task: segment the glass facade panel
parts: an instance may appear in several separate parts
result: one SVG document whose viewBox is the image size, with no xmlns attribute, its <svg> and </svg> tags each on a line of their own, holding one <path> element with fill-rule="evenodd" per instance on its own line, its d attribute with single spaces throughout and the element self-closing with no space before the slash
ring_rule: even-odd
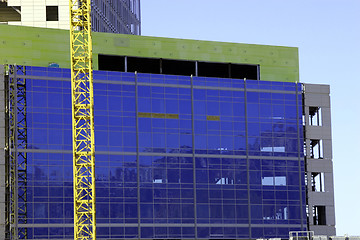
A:
<svg viewBox="0 0 360 240">
<path fill-rule="evenodd" d="M 299 84 L 232 79 L 107 72 L 96 71 L 94 75 L 96 166 L 96 197 L 98 237 L 107 239 L 136 238 L 186 238 L 193 239 L 270 238 L 274 237 L 287 238 L 289 230 L 306 230 L 304 164 L 301 114 L 302 100 Z M 72 176 L 71 108 L 69 69 L 26 67 L 27 133 L 27 158 L 28 164 L 27 185 L 28 207 L 27 218 L 29 237 L 34 238 L 70 238 L 73 233 Z"/>
<path fill-rule="evenodd" d="M 109 2 L 104 0 L 93 0 L 92 3 L 92 12 L 91 17 L 92 27 L 92 31 L 99 32 L 120 33 L 125 34 L 129 34 L 140 35 L 141 31 L 140 6 L 140 0 L 114 1 Z M 121 44 L 120 40 L 117 44 Z"/>
</svg>

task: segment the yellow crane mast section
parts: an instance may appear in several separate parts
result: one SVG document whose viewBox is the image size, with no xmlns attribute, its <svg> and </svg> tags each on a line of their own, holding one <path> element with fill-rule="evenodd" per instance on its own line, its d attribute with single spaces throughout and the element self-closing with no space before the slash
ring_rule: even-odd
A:
<svg viewBox="0 0 360 240">
<path fill-rule="evenodd" d="M 96 240 L 95 195 L 95 171 L 94 167 L 95 159 L 94 133 L 93 94 L 92 48 L 91 29 L 91 0 L 70 0 L 70 40 L 71 62 L 71 80 L 72 102 L 72 117 L 73 139 L 73 179 L 74 201 L 74 240 Z"/>
</svg>

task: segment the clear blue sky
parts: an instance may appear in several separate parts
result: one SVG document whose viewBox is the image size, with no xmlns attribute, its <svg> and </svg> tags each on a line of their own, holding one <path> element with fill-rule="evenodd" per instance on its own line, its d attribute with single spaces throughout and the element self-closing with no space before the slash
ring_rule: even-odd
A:
<svg viewBox="0 0 360 240">
<path fill-rule="evenodd" d="M 337 236 L 347 234 L 360 236 L 360 174 L 360 106 L 355 103 L 360 102 L 360 81 L 359 77 L 360 67 L 360 0 L 141 0 L 142 35 L 217 41 L 274 45 L 298 47 L 300 60 L 300 81 L 306 83 L 330 84 L 331 88 L 333 150 L 335 193 Z"/>
</svg>

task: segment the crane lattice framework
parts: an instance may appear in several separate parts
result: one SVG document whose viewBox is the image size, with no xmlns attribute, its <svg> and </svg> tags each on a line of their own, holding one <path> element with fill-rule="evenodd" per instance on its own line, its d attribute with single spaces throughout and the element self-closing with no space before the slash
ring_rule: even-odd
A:
<svg viewBox="0 0 360 240">
<path fill-rule="evenodd" d="M 92 56 L 91 22 L 91 0 L 70 0 L 70 35 L 71 69 L 72 112 L 73 140 L 73 156 L 74 218 L 74 239 L 84 240 L 87 239 L 96 240 L 95 195 L 95 174 L 94 167 L 95 159 L 94 134 L 93 93 Z"/>
</svg>

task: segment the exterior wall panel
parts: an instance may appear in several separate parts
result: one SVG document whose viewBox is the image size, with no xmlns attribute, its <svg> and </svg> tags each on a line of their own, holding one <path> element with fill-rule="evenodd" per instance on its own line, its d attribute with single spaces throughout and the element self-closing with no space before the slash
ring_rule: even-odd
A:
<svg viewBox="0 0 360 240">
<path fill-rule="evenodd" d="M 93 58 L 94 70 L 98 69 L 98 54 L 103 54 L 140 57 L 152 57 L 170 59 L 202 61 L 215 62 L 226 62 L 244 64 L 260 65 L 260 76 L 261 80 L 270 81 L 295 82 L 299 81 L 298 48 L 233 43 L 229 43 L 189 40 L 125 35 L 93 32 Z M 70 68 L 69 37 L 68 31 L 62 30 L 36 28 L 2 25 L 0 25 L 0 37 L 5 40 L 0 43 L 0 49 L 2 53 L 0 57 L 0 63 L 9 64 L 19 64 L 45 67 L 54 62 L 65 68 Z"/>
</svg>

